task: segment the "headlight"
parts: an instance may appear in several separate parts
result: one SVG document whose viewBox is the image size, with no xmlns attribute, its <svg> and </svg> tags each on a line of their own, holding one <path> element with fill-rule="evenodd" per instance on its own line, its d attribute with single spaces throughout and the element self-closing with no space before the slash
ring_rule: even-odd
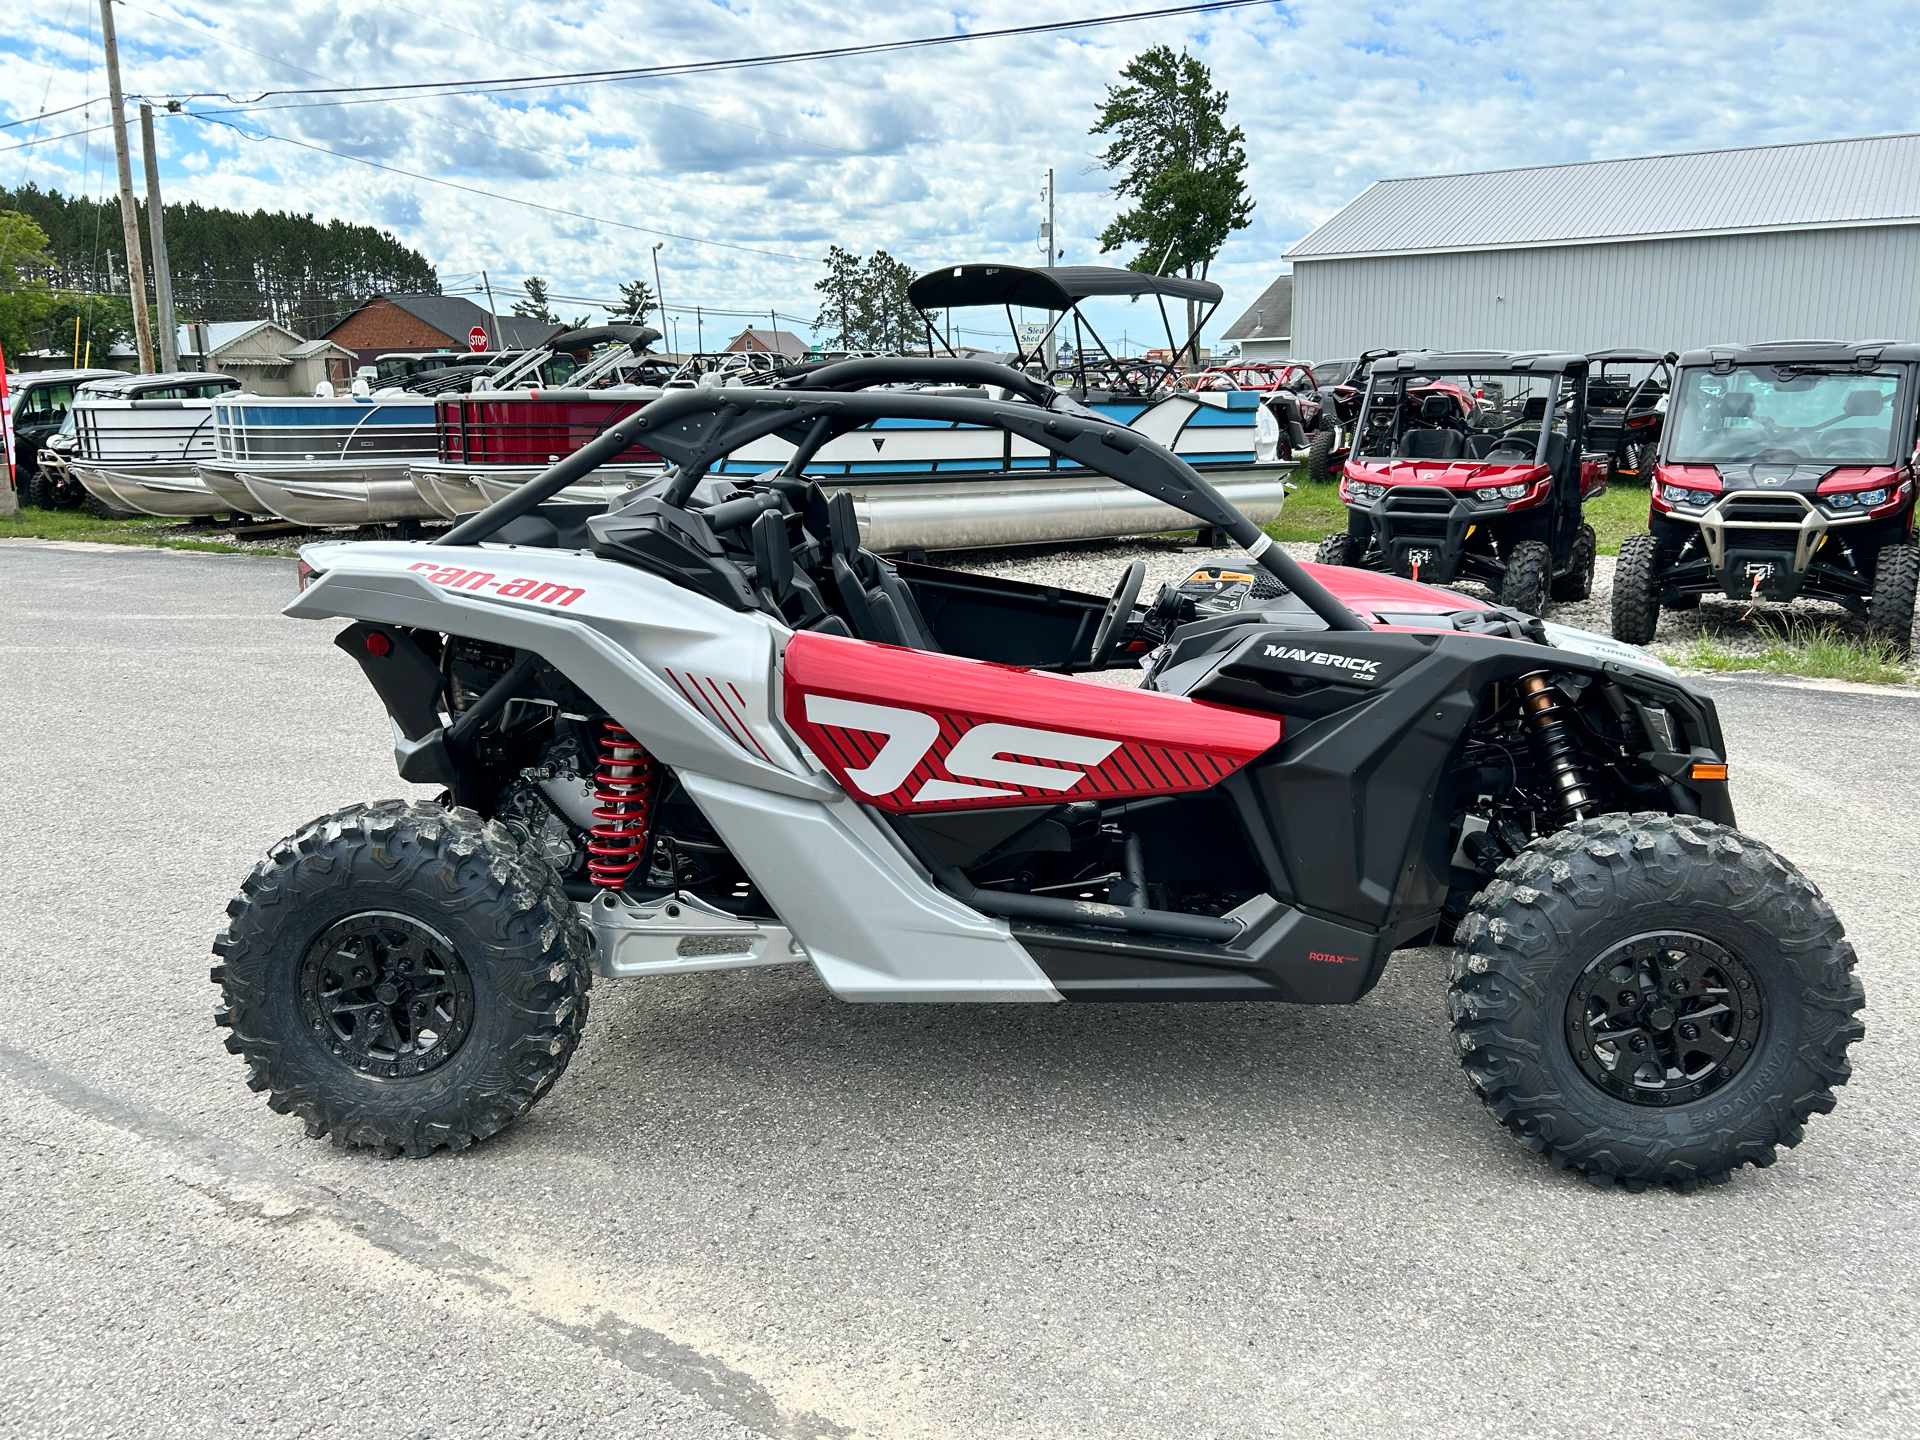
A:
<svg viewBox="0 0 1920 1440">
<path fill-rule="evenodd" d="M 1508 500 L 1516 500 L 1524 497 L 1532 487 L 1528 484 L 1523 482 L 1504 485 L 1496 488 L 1495 493 Z"/>
<path fill-rule="evenodd" d="M 1694 508 L 1704 507 L 1709 498 L 1709 492 L 1696 491 L 1680 486 L 1665 484 L 1662 488 L 1662 496 L 1669 504 Z"/>
<path fill-rule="evenodd" d="M 1359 503 L 1371 504 L 1381 498 L 1385 492 L 1385 487 L 1374 483 L 1354 481 L 1348 484 L 1349 495 L 1352 500 Z"/>
<path fill-rule="evenodd" d="M 1863 507 L 1870 508 L 1884 503 L 1890 493 L 1887 486 L 1857 493 L 1856 499 L 1858 504 Z"/>
<path fill-rule="evenodd" d="M 1833 509 L 1852 509 L 1862 497 L 1850 492 L 1841 492 L 1822 497 L 1822 503 Z"/>
</svg>

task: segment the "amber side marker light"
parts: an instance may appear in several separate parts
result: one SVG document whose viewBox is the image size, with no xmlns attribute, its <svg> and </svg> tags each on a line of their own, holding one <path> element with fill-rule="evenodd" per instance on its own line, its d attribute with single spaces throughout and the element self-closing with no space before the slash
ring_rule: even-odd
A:
<svg viewBox="0 0 1920 1440">
<path fill-rule="evenodd" d="M 1728 766 L 1724 763 L 1713 763 L 1695 762 L 1691 767 L 1691 779 L 1711 781 L 1726 781 L 1728 777 Z"/>
</svg>

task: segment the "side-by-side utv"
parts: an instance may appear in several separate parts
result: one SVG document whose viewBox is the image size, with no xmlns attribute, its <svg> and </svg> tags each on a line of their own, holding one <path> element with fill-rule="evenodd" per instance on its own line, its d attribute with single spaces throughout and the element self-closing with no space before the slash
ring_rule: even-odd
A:
<svg viewBox="0 0 1920 1440">
<path fill-rule="evenodd" d="M 1615 349 L 1590 353 L 1586 404 L 1587 450 L 1606 455 L 1611 476 L 1632 475 L 1640 484 L 1648 483 L 1654 468 L 1677 354 L 1635 349 Z"/>
<path fill-rule="evenodd" d="M 1789 341 L 1696 350 L 1681 356 L 1650 501 L 1649 532 L 1623 541 L 1613 583 L 1613 632 L 1636 645 L 1653 639 L 1661 608 L 1692 609 L 1704 594 L 1785 602 L 1805 598 L 1833 601 L 1864 618 L 1870 635 L 1910 654 L 1920 560 L 1914 541 L 1916 421 L 1920 419 L 1920 342 Z"/>
<path fill-rule="evenodd" d="M 1341 479 L 1341 497 L 1348 507 L 1348 529 L 1325 539 L 1316 557 L 1324 564 L 1357 566 L 1438 584 L 1466 578 L 1489 586 L 1504 604 L 1538 615 L 1554 600 L 1583 600 L 1591 591 L 1597 540 L 1582 511 L 1585 500 L 1605 491 L 1605 465 L 1584 455 L 1588 358 L 1578 354 L 1447 354 L 1412 352 L 1379 359 L 1371 367 L 1355 442 Z"/>
</svg>

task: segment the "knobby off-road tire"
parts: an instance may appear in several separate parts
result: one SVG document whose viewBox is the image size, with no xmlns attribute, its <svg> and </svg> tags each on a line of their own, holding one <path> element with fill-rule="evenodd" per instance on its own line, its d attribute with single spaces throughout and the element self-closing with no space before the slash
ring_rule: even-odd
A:
<svg viewBox="0 0 1920 1440">
<path fill-rule="evenodd" d="M 1920 587 L 1920 547 L 1907 543 L 1884 547 L 1878 551 L 1873 586 L 1868 606 L 1868 633 L 1871 638 L 1889 644 L 1902 659 L 1911 655 L 1917 591 Z"/>
<path fill-rule="evenodd" d="M 231 1029 L 226 1048 L 248 1060 L 250 1089 L 267 1092 L 271 1109 L 300 1114 L 311 1137 L 331 1136 L 335 1145 L 422 1156 L 443 1145 L 458 1150 L 494 1134 L 529 1110 L 563 1072 L 585 1026 L 592 942 L 552 868 L 495 822 L 483 822 L 473 811 L 392 800 L 347 808 L 312 822 L 273 848 L 227 908 L 231 923 L 212 945 L 222 962 L 211 970 L 224 995 L 215 1022 Z"/>
<path fill-rule="evenodd" d="M 1612 596 L 1612 631 L 1614 638 L 1636 645 L 1651 643 L 1657 630 L 1660 611 L 1657 543 L 1651 535 L 1627 536 L 1622 542 L 1614 570 Z"/>
<path fill-rule="evenodd" d="M 1796 1145 L 1811 1112 L 1829 1112 L 1850 1071 L 1846 1048 L 1863 1034 L 1864 995 L 1841 924 L 1813 885 L 1767 847 L 1737 831 L 1694 817 L 1644 813 L 1593 818 L 1540 839 L 1500 867 L 1495 882 L 1477 895 L 1457 931 L 1448 1004 L 1461 1060 L 1476 1093 L 1528 1147 L 1599 1185 L 1666 1183 L 1682 1190 L 1723 1181 L 1742 1164 L 1770 1165 L 1777 1145 Z"/>
<path fill-rule="evenodd" d="M 1330 483 L 1333 479 L 1332 455 L 1337 443 L 1337 431 L 1332 428 L 1320 428 L 1310 435 L 1306 451 L 1306 467 L 1309 480 L 1321 484 Z"/>
<path fill-rule="evenodd" d="M 48 481 L 36 465 L 31 471 L 21 478 L 17 487 L 17 498 L 20 506 L 42 509 L 52 508 Z"/>
<path fill-rule="evenodd" d="M 89 514 L 102 519 L 125 520 L 142 518 L 140 512 L 122 509 L 104 501 L 90 491 L 84 491 L 84 498 L 80 504 Z"/>
<path fill-rule="evenodd" d="M 1550 549 L 1543 542 L 1528 540 L 1515 544 L 1507 557 L 1499 597 L 1499 604 L 1516 608 L 1537 616 L 1544 616 L 1550 606 L 1552 561 Z"/>
<path fill-rule="evenodd" d="M 1315 563 L 1331 566 L 1350 566 L 1358 563 L 1360 552 L 1351 535 L 1343 532 L 1337 532 L 1329 535 L 1316 547 Z"/>
<path fill-rule="evenodd" d="M 1567 571 L 1553 578 L 1551 585 L 1551 597 L 1557 601 L 1575 602 L 1587 600 L 1591 596 L 1597 553 L 1597 536 L 1592 526 L 1583 524 L 1574 542 Z"/>
</svg>

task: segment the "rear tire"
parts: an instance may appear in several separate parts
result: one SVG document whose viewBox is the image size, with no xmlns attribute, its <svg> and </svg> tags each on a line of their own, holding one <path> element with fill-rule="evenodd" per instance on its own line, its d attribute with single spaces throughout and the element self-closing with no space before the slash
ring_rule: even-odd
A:
<svg viewBox="0 0 1920 1440">
<path fill-rule="evenodd" d="M 1597 536 L 1592 526 L 1583 523 L 1575 540 L 1568 570 L 1552 580 L 1551 595 L 1555 601 L 1577 602 L 1587 600 L 1591 595 L 1597 554 Z"/>
<path fill-rule="evenodd" d="M 1868 606 L 1868 634 L 1873 639 L 1890 645 L 1903 661 L 1911 655 L 1917 591 L 1920 587 L 1920 548 L 1910 542 L 1883 547 L 1877 553 L 1873 587 Z"/>
<path fill-rule="evenodd" d="M 127 520 L 142 518 L 139 512 L 121 509 L 102 500 L 88 489 L 82 505 L 86 512 L 100 519 Z"/>
<path fill-rule="evenodd" d="M 1615 638 L 1637 646 L 1652 642 L 1657 630 L 1660 611 L 1657 543 L 1651 535 L 1634 535 L 1623 539 L 1614 572 L 1612 596 L 1612 632 Z"/>
<path fill-rule="evenodd" d="M 1499 597 L 1499 604 L 1543 617 L 1551 604 L 1551 552 L 1544 542 L 1528 540 L 1514 545 L 1507 556 Z"/>
<path fill-rule="evenodd" d="M 1355 566 L 1359 559 L 1358 549 L 1349 533 L 1337 532 L 1327 536 L 1317 547 L 1314 558 L 1316 563 L 1329 566 Z"/>
<path fill-rule="evenodd" d="M 50 487 L 48 480 L 36 465 L 20 482 L 17 492 L 20 506 L 41 509 L 53 508 L 48 492 Z"/>
<path fill-rule="evenodd" d="M 392 800 L 348 808 L 312 822 L 272 849 L 228 907 L 230 924 L 212 947 L 222 961 L 211 972 L 224 997 L 215 1022 L 231 1029 L 226 1049 L 247 1058 L 250 1089 L 267 1092 L 270 1109 L 300 1114 L 312 1139 L 330 1135 L 336 1145 L 421 1157 L 442 1146 L 461 1149 L 494 1134 L 529 1110 L 563 1072 L 585 1026 L 592 941 L 552 868 L 500 826 L 466 810 Z"/>
<path fill-rule="evenodd" d="M 1537 841 L 1500 867 L 1496 881 L 1476 896 L 1457 931 L 1448 1002 L 1459 1054 L 1476 1093 L 1526 1146 L 1601 1186 L 1665 1183 L 1683 1191 L 1726 1180 L 1739 1166 L 1773 1164 L 1776 1146 L 1799 1144 L 1808 1115 L 1832 1111 L 1835 1088 L 1851 1075 L 1846 1048 L 1865 1033 L 1856 1015 L 1866 1001 L 1843 928 L 1814 885 L 1760 842 L 1697 817 L 1645 813 L 1589 819 Z"/>
<path fill-rule="evenodd" d="M 1630 453 L 1635 465 L 1637 484 L 1650 487 L 1657 461 L 1657 443 L 1647 443 L 1632 447 Z"/>
<path fill-rule="evenodd" d="M 1309 438 L 1306 453 L 1306 467 L 1309 480 L 1321 484 L 1330 483 L 1333 479 L 1332 453 L 1336 447 L 1337 433 L 1334 428 L 1322 428 L 1314 432 Z"/>
</svg>

